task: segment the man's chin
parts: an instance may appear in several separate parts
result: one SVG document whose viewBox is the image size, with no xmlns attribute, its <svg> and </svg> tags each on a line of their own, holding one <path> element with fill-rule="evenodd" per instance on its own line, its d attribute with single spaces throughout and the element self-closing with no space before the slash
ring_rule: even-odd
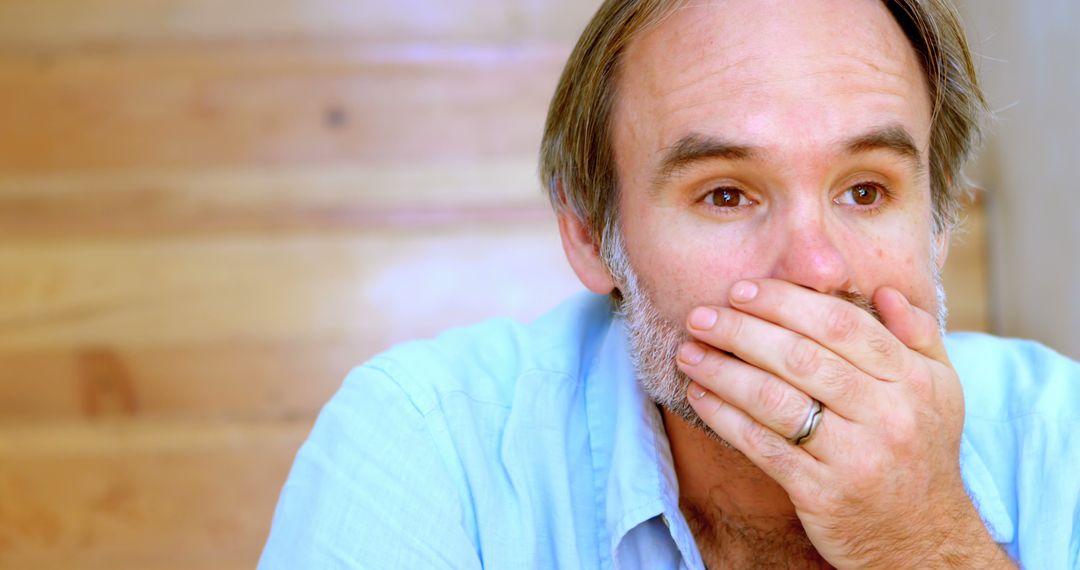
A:
<svg viewBox="0 0 1080 570">
<path fill-rule="evenodd" d="M 639 384 L 652 401 L 668 413 L 726 446 L 731 447 L 729 443 L 723 439 L 703 421 L 689 404 L 686 393 L 690 378 L 678 369 L 675 356 L 679 346 L 689 338 L 676 324 L 664 318 L 656 309 L 649 298 L 635 286 L 631 286 L 625 294 L 620 311 L 625 322 L 631 356 Z"/>
</svg>

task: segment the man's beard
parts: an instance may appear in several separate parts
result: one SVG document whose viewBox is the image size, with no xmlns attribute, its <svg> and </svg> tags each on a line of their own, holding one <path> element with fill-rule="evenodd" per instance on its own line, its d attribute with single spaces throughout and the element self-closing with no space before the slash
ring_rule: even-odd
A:
<svg viewBox="0 0 1080 570">
<path fill-rule="evenodd" d="M 642 387 L 654 402 L 693 426 L 726 444 L 698 415 L 689 404 L 686 393 L 690 378 L 678 369 L 676 362 L 677 351 L 690 337 L 681 323 L 668 320 L 658 311 L 648 290 L 641 282 L 630 264 L 620 231 L 616 229 L 605 234 L 605 260 L 619 288 L 622 298 L 618 308 L 619 315 L 624 319 L 630 346 L 630 355 Z M 936 291 L 937 317 L 940 331 L 944 334 L 947 313 L 944 288 L 937 262 L 936 249 L 931 249 L 930 269 L 933 273 Z M 859 291 L 837 291 L 832 294 L 867 311 L 880 321 L 880 317 L 871 300 Z"/>
</svg>

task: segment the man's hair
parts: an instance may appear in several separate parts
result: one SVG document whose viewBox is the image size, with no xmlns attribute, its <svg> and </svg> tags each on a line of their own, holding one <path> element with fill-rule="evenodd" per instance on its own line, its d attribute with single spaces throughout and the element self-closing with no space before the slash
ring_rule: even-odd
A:
<svg viewBox="0 0 1080 570">
<path fill-rule="evenodd" d="M 612 143 L 612 111 L 617 93 L 620 60 L 629 43 L 682 6 L 686 0 L 606 0 L 582 33 L 568 60 L 550 105 L 540 152 L 540 176 L 557 211 L 567 208 L 583 222 L 607 261 L 618 236 L 617 180 Z M 949 0 L 882 0 L 906 35 L 920 59 L 933 102 L 929 156 L 929 170 L 935 233 L 956 224 L 961 200 L 969 188 L 961 169 L 978 142 L 986 103 L 979 86 L 960 17 Z"/>
</svg>

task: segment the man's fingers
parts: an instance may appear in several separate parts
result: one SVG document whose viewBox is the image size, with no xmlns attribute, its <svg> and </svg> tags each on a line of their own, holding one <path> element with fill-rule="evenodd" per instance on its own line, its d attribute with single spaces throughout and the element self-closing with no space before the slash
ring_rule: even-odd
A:
<svg viewBox="0 0 1080 570">
<path fill-rule="evenodd" d="M 859 370 L 816 342 L 788 329 L 735 309 L 719 307 L 700 307 L 691 312 L 687 323 L 690 334 L 704 344 L 732 354 L 745 363 L 789 384 L 795 390 L 822 402 L 838 414 L 852 420 L 860 420 L 873 413 L 878 396 L 874 381 Z M 733 395 L 718 387 L 718 394 L 725 398 Z M 751 408 L 742 408 L 753 414 L 755 410 Z"/>
<path fill-rule="evenodd" d="M 909 348 L 940 362 L 947 362 L 948 358 L 945 351 L 938 320 L 933 316 L 908 302 L 905 296 L 896 289 L 886 286 L 878 289 L 875 293 L 873 299 L 885 326 L 896 338 Z"/>
<path fill-rule="evenodd" d="M 846 300 L 814 291 L 785 281 L 773 279 L 753 279 L 736 283 L 730 294 L 732 307 L 798 333 L 813 340 L 872 377 L 895 382 L 905 377 L 913 363 L 905 346 L 865 308 L 861 308 Z"/>
<path fill-rule="evenodd" d="M 807 479 L 819 481 L 822 465 L 804 449 L 793 445 L 782 436 L 756 421 L 745 412 L 721 399 L 695 382 L 691 382 L 688 388 L 688 401 L 704 422 L 710 426 L 719 437 L 743 453 L 747 458 L 790 493 L 801 483 L 805 484 Z"/>
<path fill-rule="evenodd" d="M 811 398 L 788 383 L 765 371 L 721 352 L 692 341 L 680 348 L 678 363 L 681 370 L 696 382 L 746 413 L 758 422 L 787 438 L 793 437 L 802 427 L 812 403 Z"/>
</svg>

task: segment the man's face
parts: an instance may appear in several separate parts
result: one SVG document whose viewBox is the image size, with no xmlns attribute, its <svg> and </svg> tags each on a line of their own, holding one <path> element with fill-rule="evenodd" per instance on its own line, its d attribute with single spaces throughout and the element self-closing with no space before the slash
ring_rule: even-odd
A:
<svg viewBox="0 0 1080 570">
<path fill-rule="evenodd" d="M 933 237 L 927 156 L 932 111 L 928 88 L 915 52 L 880 0 L 829 0 L 809 2 L 726 1 L 691 3 L 629 46 L 622 62 L 613 120 L 614 151 L 620 188 L 619 205 L 624 250 L 638 282 L 636 310 L 626 283 L 622 283 L 637 363 L 652 356 L 658 364 L 642 368 L 647 383 L 660 373 L 676 377 L 674 357 L 688 312 L 700 303 L 725 305 L 730 286 L 738 279 L 768 277 L 786 280 L 825 293 L 858 293 L 869 297 L 881 285 L 896 287 L 915 305 L 935 314 L 938 310 L 935 248 L 943 244 Z M 667 385 L 659 400 L 684 397 L 681 386 Z"/>
</svg>

